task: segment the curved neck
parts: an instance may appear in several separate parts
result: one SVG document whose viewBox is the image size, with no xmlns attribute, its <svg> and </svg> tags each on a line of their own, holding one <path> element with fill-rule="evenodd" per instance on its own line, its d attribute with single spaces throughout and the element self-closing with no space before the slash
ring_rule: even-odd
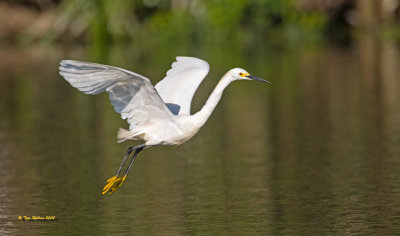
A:
<svg viewBox="0 0 400 236">
<path fill-rule="evenodd" d="M 193 116 L 194 120 L 198 123 L 199 127 L 203 126 L 204 124 L 212 113 L 215 108 L 219 102 L 223 93 L 224 90 L 234 79 L 226 73 L 221 79 L 209 97 L 205 104 L 200 111 L 194 114 Z"/>
</svg>

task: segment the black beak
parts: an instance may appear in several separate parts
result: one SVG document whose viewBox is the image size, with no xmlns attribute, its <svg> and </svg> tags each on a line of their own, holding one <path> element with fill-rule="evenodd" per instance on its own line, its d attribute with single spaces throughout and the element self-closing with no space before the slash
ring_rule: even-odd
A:
<svg viewBox="0 0 400 236">
<path fill-rule="evenodd" d="M 245 76 L 253 80 L 255 80 L 270 84 L 273 84 L 270 82 L 265 80 L 258 77 L 254 76 L 250 74 L 251 75 Z"/>
</svg>

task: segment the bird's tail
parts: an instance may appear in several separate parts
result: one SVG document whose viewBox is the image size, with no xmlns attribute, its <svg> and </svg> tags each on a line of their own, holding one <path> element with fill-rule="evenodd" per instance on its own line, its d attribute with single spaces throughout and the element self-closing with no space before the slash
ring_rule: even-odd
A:
<svg viewBox="0 0 400 236">
<path fill-rule="evenodd" d="M 130 130 L 125 130 L 127 129 L 120 128 L 117 135 L 118 141 L 116 142 L 120 143 L 123 142 L 127 140 L 137 140 L 141 139 L 141 137 L 142 133 L 135 132 Z"/>
<path fill-rule="evenodd" d="M 118 131 L 117 137 L 118 139 L 118 143 L 124 142 L 125 141 L 129 139 L 132 135 L 133 134 L 129 131 L 131 130 L 125 130 L 127 129 L 120 128 Z"/>
</svg>

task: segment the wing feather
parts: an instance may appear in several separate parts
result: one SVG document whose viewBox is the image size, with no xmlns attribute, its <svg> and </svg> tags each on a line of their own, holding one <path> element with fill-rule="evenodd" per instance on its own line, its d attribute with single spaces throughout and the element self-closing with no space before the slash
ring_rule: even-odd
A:
<svg viewBox="0 0 400 236">
<path fill-rule="evenodd" d="M 191 102 L 195 92 L 202 81 L 209 72 L 209 65 L 207 62 L 197 58 L 191 57 L 177 57 L 175 62 L 173 62 L 170 70 L 168 70 L 164 79 L 157 83 L 155 87 L 164 102 L 174 115 L 190 115 Z"/>
<path fill-rule="evenodd" d="M 151 83 L 149 79 L 133 72 L 116 67 L 93 63 L 70 60 L 64 60 L 60 62 L 60 73 L 72 86 L 85 93 L 94 95 L 106 91 L 109 95 L 110 100 L 116 112 L 120 113 L 122 118 L 127 120 L 130 125 L 130 130 L 135 130 L 135 132 L 139 132 L 141 126 L 149 122 L 162 120 L 172 122 L 173 115 L 169 110 Z"/>
</svg>

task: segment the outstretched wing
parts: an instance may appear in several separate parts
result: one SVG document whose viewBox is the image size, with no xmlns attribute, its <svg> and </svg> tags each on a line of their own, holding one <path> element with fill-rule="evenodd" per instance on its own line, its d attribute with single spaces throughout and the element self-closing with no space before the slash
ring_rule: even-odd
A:
<svg viewBox="0 0 400 236">
<path fill-rule="evenodd" d="M 149 80 L 145 77 L 130 71 L 115 67 L 100 64 L 76 61 L 72 60 L 64 60 L 60 62 L 60 73 L 72 86 L 85 93 L 94 95 L 104 91 L 108 93 L 112 104 L 116 112 L 120 113 L 122 118 L 127 120 L 130 125 L 130 130 L 133 130 L 135 126 L 139 126 L 156 119 L 171 121 L 172 114 L 166 106 Z"/>
<path fill-rule="evenodd" d="M 172 64 L 172 68 L 168 71 L 165 78 L 158 83 L 157 83 L 155 87 L 163 100 L 172 113 L 176 115 L 180 114 L 185 115 L 190 115 L 191 101 L 196 90 L 209 71 L 209 65 L 207 62 L 197 58 L 191 57 L 177 57 L 175 62 Z"/>
</svg>

